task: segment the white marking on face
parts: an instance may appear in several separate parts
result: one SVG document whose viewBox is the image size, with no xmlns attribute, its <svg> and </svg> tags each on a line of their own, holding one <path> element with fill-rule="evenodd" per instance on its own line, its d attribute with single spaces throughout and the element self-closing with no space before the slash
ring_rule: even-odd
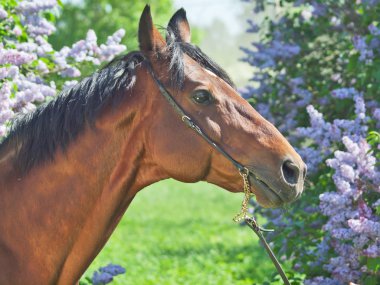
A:
<svg viewBox="0 0 380 285">
<path fill-rule="evenodd" d="M 205 71 L 214 77 L 219 79 L 219 77 L 209 70 L 208 69 L 204 69 Z"/>
</svg>

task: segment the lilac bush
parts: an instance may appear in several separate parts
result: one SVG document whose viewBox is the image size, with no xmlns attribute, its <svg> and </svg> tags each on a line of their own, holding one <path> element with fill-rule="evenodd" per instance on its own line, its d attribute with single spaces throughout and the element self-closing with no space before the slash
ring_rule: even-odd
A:
<svg viewBox="0 0 380 285">
<path fill-rule="evenodd" d="M 380 284 L 380 133 L 380 26 L 378 20 L 380 0 L 342 1 L 295 0 L 274 2 L 261 0 L 256 2 L 255 14 L 275 7 L 278 15 L 263 22 L 259 30 L 254 20 L 249 19 L 247 33 L 259 33 L 260 42 L 242 49 L 245 55 L 243 60 L 256 68 L 251 85 L 243 89 L 243 96 L 280 129 L 296 147 L 308 165 L 309 172 L 304 196 L 287 210 L 280 209 L 270 210 L 261 208 L 252 200 L 254 215 L 264 215 L 268 221 L 267 227 L 274 227 L 277 231 L 268 235 L 276 251 L 291 262 L 292 274 L 298 273 L 304 284 L 346 284 L 350 282 L 362 284 Z"/>
<path fill-rule="evenodd" d="M 98 45 L 96 35 L 93 30 L 89 30 L 85 39 L 81 40 L 69 47 L 65 46 L 59 51 L 54 50 L 48 40 L 50 35 L 55 32 L 54 16 L 60 7 L 56 0 L 36 0 L 10 1 L 2 0 L 0 4 L 0 126 L 0 138 L 5 135 L 12 119 L 19 113 L 24 113 L 35 109 L 37 105 L 53 97 L 62 89 L 72 87 L 82 75 L 81 68 L 89 65 L 94 67 L 108 61 L 125 50 L 125 46 L 120 43 L 125 33 L 123 29 L 116 31 L 113 35 L 109 36 L 106 43 Z"/>
<path fill-rule="evenodd" d="M 95 271 L 90 281 L 92 283 L 90 284 L 98 285 L 102 285 L 107 284 L 112 282 L 114 277 L 118 275 L 124 274 L 126 271 L 124 268 L 118 265 L 112 264 L 110 262 L 110 264 L 104 267 L 99 268 L 99 270 Z"/>
</svg>

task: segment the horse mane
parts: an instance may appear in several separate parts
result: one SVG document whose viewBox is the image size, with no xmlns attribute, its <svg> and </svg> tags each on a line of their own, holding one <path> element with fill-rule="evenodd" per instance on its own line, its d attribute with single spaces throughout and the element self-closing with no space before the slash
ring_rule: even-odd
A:
<svg viewBox="0 0 380 285">
<path fill-rule="evenodd" d="M 15 159 L 15 167 L 25 174 L 33 167 L 47 160 L 53 160 L 58 147 L 65 151 L 73 140 L 77 137 L 87 124 L 93 127 L 97 116 L 105 105 L 112 104 L 117 108 L 117 103 L 122 97 L 121 91 L 131 89 L 135 81 L 135 67 L 146 60 L 141 52 L 135 51 L 116 58 L 90 76 L 85 78 L 73 87 L 60 93 L 56 98 L 45 104 L 38 106 L 35 111 L 24 115 L 18 116 L 13 120 L 9 133 L 0 144 L 0 153 L 9 145 L 14 146 L 17 151 Z M 233 87 L 235 86 L 224 70 L 203 53 L 199 48 L 192 44 L 169 41 L 168 48 L 170 59 L 171 84 L 177 88 L 181 89 L 184 82 L 184 61 L 183 54 L 187 54 L 202 66 L 215 74 Z"/>
</svg>

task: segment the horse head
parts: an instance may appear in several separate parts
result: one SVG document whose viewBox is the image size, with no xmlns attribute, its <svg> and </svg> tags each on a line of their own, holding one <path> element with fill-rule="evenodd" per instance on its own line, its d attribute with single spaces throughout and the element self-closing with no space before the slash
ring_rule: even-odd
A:
<svg viewBox="0 0 380 285">
<path fill-rule="evenodd" d="M 171 19 L 166 30 L 166 40 L 153 24 L 149 6 L 147 6 L 141 16 L 138 33 L 140 50 L 148 62 L 151 72 L 172 96 L 176 103 L 202 130 L 217 145 L 252 173 L 249 177 L 252 191 L 260 204 L 266 207 L 276 207 L 294 201 L 302 193 L 306 170 L 305 163 L 281 133 L 269 122 L 265 119 L 245 100 L 239 95 L 227 73 L 208 57 L 197 47 L 191 43 L 191 33 L 185 10 L 181 9 L 176 12 Z M 167 176 L 186 182 L 207 181 L 233 192 L 242 191 L 242 182 L 238 171 L 220 152 L 186 126 L 178 115 L 162 94 L 157 82 L 150 80 L 151 86 L 155 86 L 147 101 L 152 114 L 145 121 L 147 145 L 146 149 L 152 159 Z"/>
</svg>

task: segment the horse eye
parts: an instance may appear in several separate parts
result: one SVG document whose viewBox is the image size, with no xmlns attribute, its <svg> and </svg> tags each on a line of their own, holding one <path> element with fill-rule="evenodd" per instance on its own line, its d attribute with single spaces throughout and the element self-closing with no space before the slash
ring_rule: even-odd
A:
<svg viewBox="0 0 380 285">
<path fill-rule="evenodd" d="M 211 103 L 213 99 L 212 96 L 209 91 L 205 90 L 196 90 L 192 95 L 192 99 L 195 103 L 205 105 L 207 105 Z"/>
</svg>

